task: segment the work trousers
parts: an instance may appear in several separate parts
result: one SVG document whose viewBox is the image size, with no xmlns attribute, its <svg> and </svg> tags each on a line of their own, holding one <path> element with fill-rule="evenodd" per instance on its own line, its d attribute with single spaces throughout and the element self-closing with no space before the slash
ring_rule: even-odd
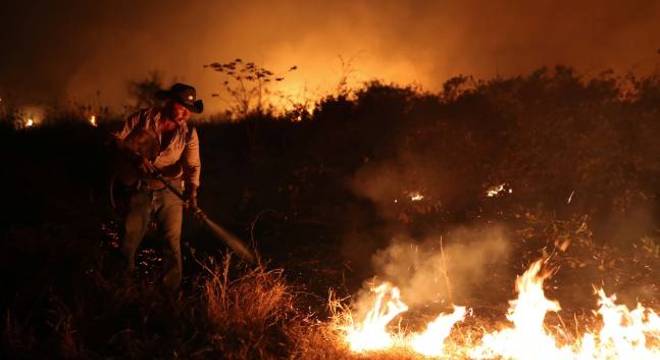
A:
<svg viewBox="0 0 660 360">
<path fill-rule="evenodd" d="M 182 223 L 183 201 L 168 189 L 154 190 L 137 190 L 131 194 L 127 214 L 125 220 L 125 233 L 121 247 L 121 251 L 127 263 L 128 271 L 132 273 L 135 269 L 135 255 L 148 229 L 152 216 L 155 215 L 158 227 L 163 236 L 166 243 L 165 256 L 165 271 L 162 281 L 167 288 L 174 291 L 179 288 L 182 276 L 182 260 L 180 243 Z"/>
</svg>

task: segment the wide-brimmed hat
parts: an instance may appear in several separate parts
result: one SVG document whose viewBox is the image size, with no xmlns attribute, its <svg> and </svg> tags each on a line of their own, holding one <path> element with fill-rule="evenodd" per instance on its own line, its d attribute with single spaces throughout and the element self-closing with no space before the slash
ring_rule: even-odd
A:
<svg viewBox="0 0 660 360">
<path fill-rule="evenodd" d="M 203 104 L 202 100 L 196 100 L 196 91 L 194 87 L 186 84 L 176 83 L 168 90 L 161 90 L 156 93 L 156 96 L 160 99 L 164 100 L 169 99 L 178 102 L 192 112 L 197 113 L 201 113 L 203 110 Z"/>
</svg>

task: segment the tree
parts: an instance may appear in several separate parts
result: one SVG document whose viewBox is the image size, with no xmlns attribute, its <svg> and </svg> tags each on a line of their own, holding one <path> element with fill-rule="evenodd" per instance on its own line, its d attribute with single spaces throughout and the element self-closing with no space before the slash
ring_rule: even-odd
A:
<svg viewBox="0 0 660 360">
<path fill-rule="evenodd" d="M 156 93 L 163 88 L 162 74 L 158 71 L 151 71 L 145 79 L 134 81 L 130 81 L 128 85 L 128 92 L 134 103 L 133 109 L 138 109 L 146 107 L 152 107 L 158 104 L 158 100 L 156 97 Z"/>
<path fill-rule="evenodd" d="M 266 112 L 268 106 L 270 106 L 267 99 L 272 93 L 269 86 L 274 82 L 282 82 L 285 78 L 283 74 L 277 75 L 271 71 L 252 62 L 245 62 L 238 58 L 234 60 L 226 63 L 215 62 L 204 66 L 222 74 L 224 79 L 222 83 L 223 88 L 231 97 L 232 103 L 229 109 L 230 115 L 240 117 L 244 117 L 254 112 L 259 114 Z M 297 70 L 297 66 L 293 65 L 284 73 L 288 73 Z M 215 93 L 211 95 L 218 98 L 220 93 Z"/>
</svg>

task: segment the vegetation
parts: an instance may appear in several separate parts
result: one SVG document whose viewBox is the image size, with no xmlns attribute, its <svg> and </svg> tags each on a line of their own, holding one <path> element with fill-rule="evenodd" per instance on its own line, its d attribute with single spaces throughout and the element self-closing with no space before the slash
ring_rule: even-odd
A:
<svg viewBox="0 0 660 360">
<path fill-rule="evenodd" d="M 604 281 L 611 289 L 652 305 L 660 298 L 655 282 L 660 263 L 659 200 L 660 182 L 660 77 L 619 77 L 607 72 L 594 79 L 583 78 L 567 67 L 539 70 L 524 76 L 483 81 L 460 76 L 447 82 L 440 95 L 377 82 L 321 99 L 312 113 L 301 121 L 252 111 L 239 122 L 198 124 L 204 168 L 199 202 L 206 212 L 255 245 L 266 263 L 252 269 L 224 254 L 225 249 L 189 217 L 184 230 L 185 277 L 182 295 L 172 297 L 159 291 L 160 247 L 157 234 L 149 234 L 139 258 L 140 277 L 122 279 L 117 248 L 119 226 L 107 200 L 109 158 L 103 135 L 113 123 L 92 127 L 85 121 L 47 122 L 42 126 L 19 130 L 4 125 L 0 130 L 1 151 L 7 172 L 3 179 L 6 214 L 0 221 L 3 296 L 2 349 L 9 358 L 123 358 L 349 358 L 330 325 L 333 314 L 327 307 L 329 288 L 341 299 L 358 291 L 364 279 L 373 275 L 369 258 L 402 231 L 416 239 L 474 223 L 499 222 L 510 228 L 515 245 L 511 266 L 516 271 L 544 252 L 567 271 L 559 272 L 565 307 L 591 298 L 589 284 Z M 505 298 L 511 294 L 513 276 L 492 279 Z M 484 196 L 489 187 L 503 183 L 508 190 L 493 197 Z M 488 306 L 497 294 L 484 294 L 474 306 Z M 413 191 L 424 195 L 422 201 L 407 201 Z M 561 252 L 567 239 L 572 244 Z"/>
<path fill-rule="evenodd" d="M 242 59 L 238 58 L 234 60 L 226 63 L 214 62 L 204 66 L 222 75 L 223 79 L 222 84 L 222 88 L 230 97 L 230 99 L 223 99 L 229 103 L 227 115 L 236 119 L 240 119 L 246 117 L 252 113 L 261 114 L 273 112 L 272 106 L 272 98 L 274 94 L 271 88 L 272 83 L 279 82 L 285 80 L 285 74 L 277 74 L 253 62 L 244 62 Z M 285 72 L 288 73 L 297 70 L 297 66 L 293 65 Z M 220 97 L 220 93 L 213 93 L 212 97 Z"/>
</svg>

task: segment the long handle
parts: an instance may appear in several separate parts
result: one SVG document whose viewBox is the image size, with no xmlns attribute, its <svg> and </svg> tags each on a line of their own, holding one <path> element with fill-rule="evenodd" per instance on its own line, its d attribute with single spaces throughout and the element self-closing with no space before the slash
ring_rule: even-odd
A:
<svg viewBox="0 0 660 360">
<path fill-rule="evenodd" d="M 242 258 L 246 261 L 252 264 L 256 263 L 256 258 L 252 251 L 239 238 L 228 231 L 221 226 L 210 219 L 203 210 L 196 206 L 191 209 L 198 218 L 202 220 L 215 236 L 223 241 Z M 150 165 L 149 170 L 154 177 L 162 183 L 169 190 L 182 200 L 186 200 L 182 192 L 168 180 L 151 164 Z"/>
</svg>

